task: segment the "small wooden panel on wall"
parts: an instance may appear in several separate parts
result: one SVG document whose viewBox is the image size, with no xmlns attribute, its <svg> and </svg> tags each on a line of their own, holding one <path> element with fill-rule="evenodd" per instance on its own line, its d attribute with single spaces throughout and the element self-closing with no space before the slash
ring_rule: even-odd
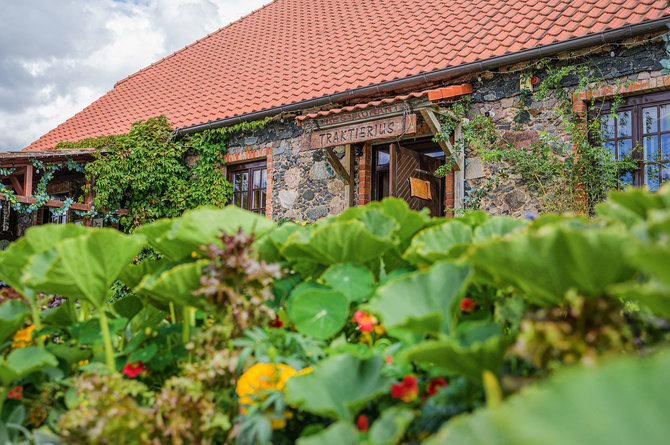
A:
<svg viewBox="0 0 670 445">
<path fill-rule="evenodd" d="M 416 131 L 416 114 L 408 114 L 369 122 L 316 131 L 311 134 L 311 148 L 315 149 L 375 140 L 381 140 L 401 136 L 405 134 L 414 134 Z"/>
</svg>

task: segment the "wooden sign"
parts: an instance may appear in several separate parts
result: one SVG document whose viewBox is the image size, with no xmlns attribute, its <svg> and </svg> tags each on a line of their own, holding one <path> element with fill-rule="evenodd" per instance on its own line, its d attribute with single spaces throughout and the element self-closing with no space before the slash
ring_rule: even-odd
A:
<svg viewBox="0 0 670 445">
<path fill-rule="evenodd" d="M 350 112 L 342 112 L 322 118 L 316 120 L 319 128 L 326 128 L 341 125 L 390 117 L 396 115 L 403 114 L 405 107 L 400 103 L 395 103 L 393 104 L 372 108 L 367 108 Z"/>
<path fill-rule="evenodd" d="M 355 143 L 376 140 L 386 139 L 401 136 L 405 134 L 414 134 L 416 131 L 416 114 L 410 114 L 406 116 L 398 116 L 364 123 L 345 126 L 313 132 L 311 136 L 311 148 L 314 149 Z"/>
</svg>

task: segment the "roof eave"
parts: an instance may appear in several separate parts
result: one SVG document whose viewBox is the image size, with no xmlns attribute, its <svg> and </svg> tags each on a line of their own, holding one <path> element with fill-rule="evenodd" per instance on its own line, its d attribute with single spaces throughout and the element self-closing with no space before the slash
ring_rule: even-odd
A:
<svg viewBox="0 0 670 445">
<path fill-rule="evenodd" d="M 368 96 L 405 88 L 414 88 L 472 73 L 479 72 L 526 61 L 599 44 L 605 44 L 647 33 L 659 31 L 670 23 L 670 17 L 666 16 L 659 19 L 651 20 L 564 41 L 494 57 L 483 60 L 409 76 L 324 96 L 244 114 L 177 129 L 174 134 L 178 137 L 202 131 L 224 127 L 275 116 L 280 114 L 335 104 L 345 100 Z"/>
</svg>

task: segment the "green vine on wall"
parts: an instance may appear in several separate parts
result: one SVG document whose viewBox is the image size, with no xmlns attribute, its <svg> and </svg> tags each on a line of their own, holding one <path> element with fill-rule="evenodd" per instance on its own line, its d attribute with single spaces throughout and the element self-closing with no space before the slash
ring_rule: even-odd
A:
<svg viewBox="0 0 670 445">
<path fill-rule="evenodd" d="M 601 113 L 605 98 L 598 104 L 594 103 L 588 120 L 573 111 L 573 90 L 564 88 L 562 83 L 567 76 L 576 75 L 579 79 L 575 91 L 583 91 L 600 87 L 605 76 L 597 77 L 589 74 L 590 67 L 586 64 L 554 68 L 546 61 L 540 61 L 533 68 L 545 71 L 546 76 L 535 93 L 522 92 L 517 113 L 514 117 L 511 132 L 498 129 L 492 118 L 480 114 L 471 116 L 469 101 L 460 101 L 452 106 L 451 112 L 442 116 L 442 131 L 435 136 L 435 141 L 450 139 L 458 122 L 462 122 L 462 137 L 455 142 L 455 153 L 468 150 L 490 168 L 489 174 L 466 192 L 464 199 L 464 208 L 468 210 L 480 208 L 487 195 L 493 193 L 514 175 L 518 177 L 538 199 L 544 211 L 574 211 L 582 213 L 592 213 L 595 205 L 604 200 L 608 191 L 627 187 L 621 179 L 639 167 L 634 154 L 641 149 L 635 146 L 632 154 L 628 154 L 617 160 L 612 152 L 605 146 L 601 121 Z M 528 147 L 517 147 L 518 136 L 523 127 L 523 116 L 532 100 L 541 101 L 548 98 L 551 93 L 556 97 L 557 103 L 553 110 L 557 122 L 562 129 L 562 138 L 545 131 L 540 132 L 539 140 Z M 454 167 L 456 160 L 452 157 L 435 173 L 444 177 Z M 609 114 L 614 115 L 622 99 L 621 95 L 614 95 Z M 626 81 L 619 86 L 627 86 Z"/>
<path fill-rule="evenodd" d="M 29 159 L 37 174 L 43 173 L 32 196 L 37 202 L 29 204 L 18 202 L 15 191 L 8 188 L 0 182 L 0 192 L 10 204 L 12 209 L 20 213 L 33 213 L 47 203 L 51 198 L 46 190 L 48 184 L 58 170 L 67 169 L 70 171 L 85 172 L 85 166 L 68 157 L 65 163 L 61 164 L 46 164 L 36 159 Z M 61 208 L 50 208 L 51 213 L 55 215 L 61 215 L 66 214 L 74 200 L 67 198 Z M 12 174 L 16 169 L 0 169 L 0 176 L 7 176 Z"/>
<path fill-rule="evenodd" d="M 227 144 L 230 136 L 235 133 L 263 129 L 269 120 L 245 123 L 230 127 L 208 130 L 177 140 L 165 115 L 134 123 L 127 134 L 88 139 L 77 142 L 63 142 L 57 145 L 56 149 L 90 148 L 103 149 L 94 154 L 94 160 L 87 165 L 86 176 L 89 185 L 85 193 L 94 192 L 94 208 L 116 209 L 126 208 L 129 214 L 118 219 L 124 231 L 131 231 L 136 227 L 156 219 L 180 216 L 185 210 L 204 205 L 224 206 L 230 199 L 233 188 L 222 173 Z"/>
</svg>

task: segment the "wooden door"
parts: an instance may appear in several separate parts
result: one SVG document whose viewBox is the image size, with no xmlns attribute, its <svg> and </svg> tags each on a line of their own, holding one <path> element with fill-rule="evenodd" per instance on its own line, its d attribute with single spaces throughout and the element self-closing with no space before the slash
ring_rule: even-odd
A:
<svg viewBox="0 0 670 445">
<path fill-rule="evenodd" d="M 390 170 L 391 174 L 390 183 L 390 195 L 405 200 L 413 210 L 430 209 L 430 215 L 435 217 L 444 216 L 444 178 L 438 177 L 434 175 L 435 170 L 442 164 L 441 160 L 402 147 L 396 144 L 392 144 L 390 149 L 391 153 Z M 423 199 L 411 196 L 410 177 L 421 179 L 429 182 L 432 196 L 430 200 Z"/>
</svg>

